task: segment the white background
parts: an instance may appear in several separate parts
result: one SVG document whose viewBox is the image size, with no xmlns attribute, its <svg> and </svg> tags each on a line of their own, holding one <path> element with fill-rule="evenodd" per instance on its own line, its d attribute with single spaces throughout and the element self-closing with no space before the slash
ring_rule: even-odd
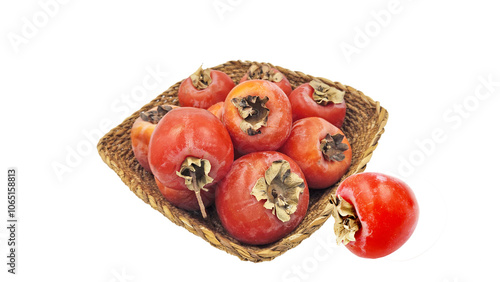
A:
<svg viewBox="0 0 500 282">
<path fill-rule="evenodd" d="M 0 281 L 168 281 L 212 279 L 223 281 L 454 281 L 500 281 L 498 272 L 499 230 L 498 138 L 500 75 L 499 7 L 492 1 L 390 1 L 282 1 L 216 0 L 194 1 L 41 1 L 3 1 L 0 7 L 0 81 L 2 124 L 0 168 L 2 186 L 7 187 L 6 168 L 13 166 L 18 168 L 18 264 L 16 276 L 7 274 L 7 229 L 0 227 Z M 389 257 L 373 260 L 357 258 L 344 248 L 333 245 L 333 219 L 297 247 L 270 262 L 258 263 L 246 262 L 217 249 L 173 223 L 137 198 L 101 160 L 95 148 L 99 137 L 170 86 L 188 76 L 202 64 L 207 67 L 238 59 L 266 62 L 351 85 L 381 103 L 389 112 L 389 122 L 367 170 L 387 173 L 401 178 L 414 189 L 421 207 L 421 217 L 415 234 L 404 247 Z M 7 199 L 5 189 L 0 204 L 2 222 L 6 225 Z M 152 83 L 142 92 L 144 79 Z"/>
</svg>

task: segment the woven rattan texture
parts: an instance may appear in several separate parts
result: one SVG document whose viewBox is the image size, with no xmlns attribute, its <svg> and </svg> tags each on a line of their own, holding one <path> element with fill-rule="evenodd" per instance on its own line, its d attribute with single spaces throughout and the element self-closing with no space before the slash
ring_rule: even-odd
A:
<svg viewBox="0 0 500 282">
<path fill-rule="evenodd" d="M 152 174 L 145 171 L 135 159 L 131 146 L 130 131 L 133 123 L 140 113 L 158 105 L 167 103 L 178 104 L 177 93 L 180 81 L 152 101 L 144 106 L 102 137 L 97 146 L 98 151 L 104 162 L 115 171 L 124 183 L 140 198 L 165 216 L 174 223 L 185 228 L 192 233 L 202 238 L 215 247 L 223 250 L 242 259 L 257 262 L 271 260 L 296 246 L 319 228 L 330 217 L 332 210 L 331 198 L 334 193 L 336 186 L 321 190 L 311 190 L 310 205 L 306 216 L 300 225 L 290 234 L 284 238 L 272 244 L 261 246 L 253 246 L 242 244 L 234 239 L 223 229 L 213 206 L 207 209 L 209 218 L 205 221 L 198 212 L 190 212 L 177 208 L 166 201 L 157 188 Z M 349 170 L 341 180 L 350 175 L 364 171 L 366 165 L 370 159 L 380 137 L 388 118 L 388 112 L 377 103 L 359 91 L 351 87 L 322 78 L 318 78 L 326 83 L 346 91 L 345 99 L 347 106 L 346 118 L 342 129 L 351 144 L 353 153 L 352 164 Z M 253 62 L 246 61 L 230 61 L 211 68 L 227 73 L 237 84 Z M 315 77 L 296 71 L 292 71 L 275 65 L 289 80 L 293 89 L 303 83 L 308 82 Z"/>
</svg>

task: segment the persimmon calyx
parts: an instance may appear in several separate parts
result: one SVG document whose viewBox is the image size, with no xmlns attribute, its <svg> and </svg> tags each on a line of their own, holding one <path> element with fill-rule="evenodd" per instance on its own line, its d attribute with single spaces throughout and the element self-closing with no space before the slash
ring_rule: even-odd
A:
<svg viewBox="0 0 500 282">
<path fill-rule="evenodd" d="M 194 87 L 198 89 L 198 90 L 202 90 L 206 88 L 212 83 L 212 79 L 210 75 L 211 69 L 207 69 L 203 70 L 201 65 L 190 77 L 192 81 Z"/>
<path fill-rule="evenodd" d="M 329 103 L 342 103 L 344 100 L 345 91 L 340 90 L 321 81 L 317 79 L 313 79 L 309 84 L 314 90 L 313 96 L 313 100 L 318 104 L 322 105 L 326 105 Z"/>
<path fill-rule="evenodd" d="M 208 189 L 204 186 L 213 182 L 213 178 L 208 175 L 211 169 L 211 165 L 209 161 L 205 159 L 201 159 L 196 157 L 186 157 L 181 166 L 180 170 L 175 172 L 178 176 L 184 178 L 185 184 L 188 189 L 195 192 L 195 193 L 203 218 L 206 218 L 207 216 L 203 202 L 201 198 L 201 190 L 208 191 Z"/>
<path fill-rule="evenodd" d="M 320 148 L 324 158 L 328 161 L 341 161 L 345 159 L 344 151 L 348 150 L 348 144 L 342 143 L 344 136 L 339 133 L 331 136 L 328 132 L 324 139 L 321 140 L 320 144 Z"/>
<path fill-rule="evenodd" d="M 280 82 L 283 78 L 284 77 L 282 73 L 278 72 L 274 72 L 272 67 L 268 64 L 264 63 L 261 64 L 253 63 L 248 70 L 247 75 L 248 73 L 248 78 L 252 80 L 258 79 L 263 80 L 267 80 L 273 82 Z"/>
<path fill-rule="evenodd" d="M 156 110 L 152 110 L 140 113 L 140 118 L 144 121 L 149 122 L 153 124 L 157 124 L 161 119 L 161 118 L 174 108 L 168 105 L 159 105 Z"/>
<path fill-rule="evenodd" d="M 241 130 L 252 136 L 261 133 L 261 128 L 267 126 L 268 117 L 269 113 L 269 109 L 264 105 L 270 100 L 266 95 L 263 99 L 258 96 L 252 96 L 248 95 L 248 96 L 242 98 L 238 97 L 231 99 L 232 104 L 238 109 L 239 114 L 243 120 L 241 121 L 240 126 Z"/>
<path fill-rule="evenodd" d="M 338 245 L 342 243 L 345 245 L 352 241 L 355 241 L 355 234 L 360 228 L 360 222 L 356 214 L 354 206 L 349 203 L 339 196 L 334 198 L 334 207 L 332 216 L 333 216 L 335 220 L 334 227 L 334 232 L 336 236 L 336 241 Z"/>
<path fill-rule="evenodd" d="M 252 189 L 251 193 L 258 201 L 265 200 L 264 207 L 267 209 L 271 209 L 273 214 L 277 216 L 277 218 L 283 222 L 289 221 L 291 216 L 297 209 L 300 195 L 302 194 L 305 188 L 304 180 L 298 175 L 292 172 L 291 171 L 289 162 L 282 160 L 278 160 L 273 162 L 269 168 L 265 171 L 265 176 L 258 179 L 255 185 Z"/>
</svg>

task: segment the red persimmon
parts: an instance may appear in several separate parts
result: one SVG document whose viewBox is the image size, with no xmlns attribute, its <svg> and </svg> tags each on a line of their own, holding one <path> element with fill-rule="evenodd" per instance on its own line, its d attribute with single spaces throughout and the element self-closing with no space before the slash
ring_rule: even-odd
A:
<svg viewBox="0 0 500 282">
<path fill-rule="evenodd" d="M 257 151 L 271 151 L 276 150 L 281 147 L 288 137 L 291 131 L 292 117 L 290 102 L 281 89 L 271 82 L 263 80 L 250 80 L 237 85 L 228 95 L 224 103 L 223 114 L 223 121 L 232 139 L 236 151 L 240 154 L 244 154 Z"/>
<path fill-rule="evenodd" d="M 345 179 L 339 186 L 336 193 L 334 214 L 335 222 L 334 227 L 338 243 L 343 242 L 350 251 L 358 256 L 366 258 L 379 258 L 390 254 L 398 249 L 409 239 L 416 227 L 419 214 L 419 208 L 415 195 L 408 185 L 397 178 L 379 173 L 371 173 L 367 172 L 353 175 Z"/>
<path fill-rule="evenodd" d="M 279 240 L 295 229 L 302 220 L 307 212 L 309 197 L 309 191 L 303 174 L 299 167 L 292 159 L 285 155 L 277 152 L 267 151 L 248 154 L 236 160 L 228 174 L 218 186 L 216 192 L 216 209 L 222 224 L 231 235 L 241 242 L 254 245 L 268 244 Z"/>
<path fill-rule="evenodd" d="M 270 81 L 274 83 L 288 96 L 292 91 L 290 83 L 284 74 L 275 68 L 271 67 L 269 64 L 261 63 L 263 64 L 253 63 L 249 68 L 246 74 L 241 78 L 240 83 L 249 80 L 255 80 L 257 79 Z"/>
<path fill-rule="evenodd" d="M 350 144 L 342 131 L 322 118 L 314 117 L 309 117 L 293 122 L 291 134 L 279 151 L 287 155 L 297 162 L 301 169 L 304 173 L 310 189 L 315 188 L 319 189 L 329 187 L 338 181 L 347 171 L 351 163 L 352 155 Z"/>
<path fill-rule="evenodd" d="M 229 170 L 234 158 L 232 142 L 228 133 L 221 121 L 208 111 L 203 109 L 188 107 L 179 107 L 169 112 L 158 124 L 152 135 L 149 150 L 149 161 L 152 172 L 160 184 L 160 191 L 165 192 L 167 188 L 169 193 L 163 194 L 167 200 L 172 200 L 172 205 L 181 201 L 177 199 L 183 195 L 191 197 L 183 202 L 191 201 L 190 206 L 196 207 L 194 199 L 198 201 L 199 206 L 196 210 L 201 210 L 203 217 L 207 217 L 204 207 L 210 205 L 211 201 L 205 202 L 201 199 L 211 200 L 214 196 L 202 194 L 214 194 L 214 189 L 209 189 L 224 177 Z"/>
<path fill-rule="evenodd" d="M 321 117 L 339 128 L 342 126 L 346 113 L 346 104 L 344 100 L 345 92 L 332 86 L 326 84 L 319 80 L 315 79 L 308 83 L 305 83 L 296 88 L 289 96 L 290 102 L 292 106 L 293 120 L 294 121 L 307 117 Z"/>
<path fill-rule="evenodd" d="M 180 106 L 187 107 L 194 107 L 207 109 L 215 103 L 224 101 L 227 95 L 235 85 L 231 78 L 225 73 L 220 71 L 208 69 L 204 70 L 200 67 L 196 72 L 182 82 L 179 87 L 178 96 Z"/>
<path fill-rule="evenodd" d="M 151 136 L 157 124 L 164 115 L 177 106 L 171 105 L 160 105 L 162 106 L 155 107 L 145 112 L 141 112 L 139 117 L 135 121 L 131 129 L 131 138 L 132 148 L 135 156 L 141 166 L 147 171 L 151 172 L 148 160 L 148 153 Z"/>
</svg>

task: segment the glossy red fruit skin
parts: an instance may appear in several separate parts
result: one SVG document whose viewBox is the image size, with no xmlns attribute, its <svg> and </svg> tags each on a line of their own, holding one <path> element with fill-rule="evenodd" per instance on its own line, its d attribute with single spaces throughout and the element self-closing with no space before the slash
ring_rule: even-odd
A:
<svg viewBox="0 0 500 282">
<path fill-rule="evenodd" d="M 268 209 L 263 206 L 265 200 L 257 201 L 255 197 L 250 194 L 257 180 L 265 175 L 265 172 L 272 163 L 274 161 L 282 159 L 290 163 L 291 171 L 296 174 L 305 179 L 303 174 L 299 167 L 292 159 L 285 155 L 277 152 L 270 151 L 266 152 L 257 152 L 248 154 L 236 160 L 228 174 L 218 186 L 216 192 L 216 206 L 218 214 L 222 224 L 229 233 L 236 239 L 243 243 L 254 245 L 260 245 L 274 242 L 284 237 L 296 228 L 303 219 L 308 209 L 309 195 L 306 180 L 304 192 L 299 198 L 299 202 L 296 212 L 292 214 L 290 220 L 286 222 L 282 222 Z"/>
<path fill-rule="evenodd" d="M 135 121 L 132 127 L 131 132 L 131 138 L 132 148 L 135 156 L 141 166 L 147 171 L 151 172 L 148 159 L 149 145 L 152 134 L 157 125 L 150 122 L 145 121 L 138 117 Z M 172 105 L 167 105 L 175 109 L 178 106 Z M 150 111 L 158 109 L 157 107 L 153 107 Z"/>
<path fill-rule="evenodd" d="M 157 125 L 151 138 L 149 152 L 149 162 L 153 174 L 160 183 L 169 189 L 178 190 L 179 194 L 189 195 L 188 191 L 195 194 L 187 189 L 184 178 L 178 176 L 175 172 L 180 170 L 181 165 L 187 156 L 205 159 L 209 161 L 211 165 L 211 170 L 208 175 L 215 180 L 211 183 L 206 185 L 205 188 L 209 188 L 222 179 L 228 172 L 232 164 L 234 157 L 233 146 L 229 134 L 221 122 L 211 113 L 206 110 L 192 107 L 179 107 L 169 112 Z M 209 199 L 214 197 L 206 194 L 214 194 L 214 189 L 208 189 L 208 191 L 201 190 L 202 197 Z M 193 196 L 193 200 L 192 206 L 196 207 L 196 200 Z"/>
<path fill-rule="evenodd" d="M 210 70 L 210 76 L 212 80 L 211 84 L 206 89 L 199 90 L 194 86 L 190 77 L 186 78 L 179 87 L 178 96 L 180 106 L 185 107 L 194 107 L 206 109 L 219 102 L 223 102 L 228 94 L 235 85 L 231 78 L 226 73 L 216 70 Z"/>
<path fill-rule="evenodd" d="M 259 151 L 274 151 L 279 149 L 287 139 L 291 131 L 292 119 L 291 106 L 289 100 L 282 90 L 273 83 L 263 80 L 250 80 L 237 85 L 228 95 L 224 103 L 223 114 L 223 122 L 232 138 L 235 150 L 239 156 L 252 152 Z M 258 96 L 261 98 L 268 97 L 269 101 L 265 104 L 269 109 L 269 114 L 267 122 L 267 126 L 261 128 L 261 133 L 250 136 L 239 127 L 242 120 L 237 108 L 232 104 L 231 99 L 237 97 L 246 97 L 247 95 Z"/>
<path fill-rule="evenodd" d="M 355 241 L 350 242 L 346 246 L 351 252 L 358 256 L 365 258 L 378 258 L 383 257 L 392 253 L 401 247 L 411 236 L 417 225 L 419 214 L 419 207 L 415 195 L 408 185 L 397 178 L 379 173 L 367 172 L 351 175 L 341 183 L 338 188 L 336 194 L 354 206 L 357 215 L 361 223 L 361 229 L 356 232 L 355 237 Z"/>
<path fill-rule="evenodd" d="M 273 73 L 280 73 L 283 75 L 283 79 L 281 81 L 277 82 L 271 82 L 275 84 L 279 87 L 279 88 L 283 90 L 284 93 L 288 96 L 292 92 L 292 88 L 290 83 L 289 81 L 283 73 L 279 72 L 280 71 L 275 68 L 272 68 Z M 248 78 L 248 74 L 246 74 L 241 78 L 240 83 L 250 80 Z"/>
<path fill-rule="evenodd" d="M 290 102 L 292 106 L 293 121 L 308 117 L 321 117 L 339 128 L 341 128 L 345 118 L 346 112 L 346 104 L 344 100 L 342 103 L 330 103 L 324 106 L 317 103 L 313 100 L 314 89 L 307 83 L 305 83 L 293 90 L 289 97 Z"/>
<path fill-rule="evenodd" d="M 328 161 L 324 158 L 320 148 L 321 140 L 325 138 L 328 133 L 331 135 L 340 134 L 345 135 L 342 131 L 322 118 L 314 117 L 309 117 L 293 122 L 291 134 L 279 151 L 294 159 L 304 173 L 310 189 L 322 189 L 333 185 L 347 172 L 350 166 L 352 158 L 352 151 L 348 140 L 344 137 L 343 143 L 348 144 L 348 150 L 344 151 L 345 159 L 341 161 Z"/>
</svg>

